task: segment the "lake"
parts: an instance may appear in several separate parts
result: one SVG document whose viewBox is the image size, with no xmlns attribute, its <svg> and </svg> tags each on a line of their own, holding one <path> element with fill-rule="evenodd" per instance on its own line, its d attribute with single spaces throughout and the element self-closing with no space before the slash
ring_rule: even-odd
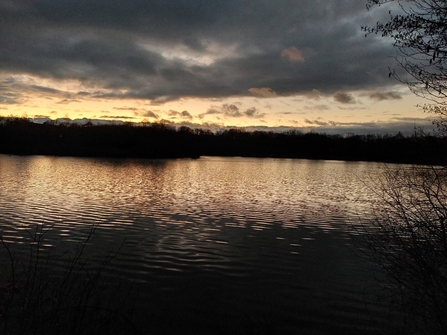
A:
<svg viewBox="0 0 447 335">
<path fill-rule="evenodd" d="M 378 199 L 370 186 L 382 172 L 383 163 L 213 157 L 179 160 L 122 160 L 32 156 L 26 157 L 0 155 L 0 233 L 14 252 L 26 243 L 27 235 L 38 227 L 51 228 L 45 237 L 44 248 L 70 252 L 84 240 L 93 225 L 98 226 L 86 249 L 91 269 L 100 267 L 103 259 L 122 245 L 116 257 L 103 268 L 104 277 L 132 284 L 130 295 L 135 307 L 133 314 L 140 329 L 145 333 L 160 334 L 178 332 L 201 334 L 330 334 L 378 334 L 392 321 L 387 309 L 377 301 L 376 294 L 379 287 L 372 276 L 378 269 L 363 257 L 353 242 L 357 225 L 367 224 L 372 215 L 372 204 Z M 62 263 L 54 262 L 54 268 L 62 267 Z"/>
</svg>

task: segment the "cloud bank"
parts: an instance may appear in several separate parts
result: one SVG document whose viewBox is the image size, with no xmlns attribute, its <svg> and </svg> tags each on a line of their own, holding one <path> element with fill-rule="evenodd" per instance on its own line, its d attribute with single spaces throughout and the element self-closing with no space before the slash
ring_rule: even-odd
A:
<svg viewBox="0 0 447 335">
<path fill-rule="evenodd" d="M 310 0 L 297 2 L 285 0 L 259 1 L 218 0 L 200 1 L 117 0 L 112 2 L 104 0 L 35 0 L 0 0 L 0 73 L 3 79 L 0 85 L 0 104 L 18 104 L 29 91 L 48 93 L 67 99 L 90 97 L 105 99 L 119 98 L 147 99 L 158 105 L 186 97 L 221 98 L 239 96 L 273 97 L 300 94 L 314 90 L 337 95 L 333 98 L 340 103 L 352 103 L 348 96 L 337 93 L 363 89 L 384 88 L 394 83 L 387 76 L 392 47 L 373 37 L 364 39 L 360 30 L 361 25 L 373 24 L 377 19 L 367 12 L 363 1 L 351 0 L 340 1 Z M 53 83 L 69 80 L 80 83 L 83 88 L 70 96 Z M 19 75 L 51 80 L 47 86 L 24 83 L 20 88 L 15 78 Z M 370 97 L 377 100 L 396 99 L 392 95 L 377 94 Z M 257 114 L 238 111 L 249 116 Z"/>
</svg>

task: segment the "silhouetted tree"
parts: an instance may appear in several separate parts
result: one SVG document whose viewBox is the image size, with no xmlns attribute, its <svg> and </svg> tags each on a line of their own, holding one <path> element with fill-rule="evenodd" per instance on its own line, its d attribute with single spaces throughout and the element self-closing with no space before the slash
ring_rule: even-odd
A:
<svg viewBox="0 0 447 335">
<path fill-rule="evenodd" d="M 379 22 L 373 27 L 363 27 L 364 32 L 378 34 L 393 38 L 394 46 L 398 48 L 399 53 L 396 59 L 399 65 L 409 74 L 410 78 L 399 78 L 393 70 L 390 74 L 407 83 L 412 91 L 417 94 L 434 100 L 438 103 L 445 104 L 447 79 L 447 1 L 440 0 L 367 0 L 367 7 L 379 6 L 388 3 L 398 3 L 400 8 L 396 14 L 389 12 L 390 19 L 387 23 Z"/>
<path fill-rule="evenodd" d="M 434 122 L 444 134 L 447 129 L 446 123 L 447 109 L 447 1 L 440 0 L 367 0 L 367 9 L 389 3 L 399 3 L 399 9 L 395 12 L 389 11 L 390 18 L 388 22 L 378 22 L 372 27 L 361 27 L 367 34 L 374 33 L 391 38 L 399 52 L 396 58 L 397 63 L 408 75 L 404 77 L 399 76 L 394 70 L 390 70 L 390 75 L 407 84 L 416 95 L 424 97 L 435 103 L 422 106 L 425 111 L 436 115 Z"/>
<path fill-rule="evenodd" d="M 391 309 L 403 317 L 396 333 L 409 334 L 447 334 L 447 168 L 422 166 L 406 169 L 387 169 L 376 190 L 380 200 L 376 205 L 376 214 L 372 225 L 368 224 L 362 234 L 362 241 L 367 247 L 367 256 L 383 269 L 387 279 L 384 286 L 384 296 Z"/>
<path fill-rule="evenodd" d="M 299 132 L 246 131 L 239 129 L 230 129 L 214 133 L 209 130 L 193 129 L 184 126 L 177 129 L 170 125 L 161 124 L 141 125 L 131 124 L 85 125 L 48 122 L 44 124 L 36 124 L 27 119 L 15 118 L 0 118 L 0 153 L 28 155 L 50 155 L 104 157 L 174 158 L 179 157 L 221 156 L 269 157 L 352 160 L 377 161 L 411 163 L 442 163 L 442 153 L 447 151 L 447 141 L 440 137 L 407 137 L 399 135 L 382 137 L 353 135 L 348 137 L 313 133 L 303 134 Z M 432 156 L 438 160 L 431 161 Z"/>
<path fill-rule="evenodd" d="M 444 167 L 425 167 L 415 166 L 397 170 L 387 169 L 381 182 L 376 189 L 380 200 L 376 208 L 376 218 L 363 232 L 364 242 L 370 251 L 369 256 L 384 270 L 390 285 L 386 286 L 389 300 L 402 314 L 404 322 L 400 331 L 406 334 L 447 334 L 447 168 L 444 163 L 445 152 L 439 152 Z M 447 0 L 367 0 L 367 8 L 393 2 L 400 4 L 396 14 L 389 12 L 390 20 L 385 23 L 379 22 L 373 27 L 362 27 L 364 31 L 392 38 L 398 50 L 397 63 L 408 74 L 401 78 L 394 70 L 390 71 L 390 75 L 407 84 L 414 93 L 430 100 L 431 104 L 425 105 L 424 109 L 435 114 L 438 119 L 434 122 L 441 133 L 445 134 L 446 128 L 444 118 L 447 114 L 447 63 Z M 431 137 L 414 137 L 415 145 L 423 139 L 430 145 Z M 402 142 L 402 135 L 391 140 Z"/>
</svg>

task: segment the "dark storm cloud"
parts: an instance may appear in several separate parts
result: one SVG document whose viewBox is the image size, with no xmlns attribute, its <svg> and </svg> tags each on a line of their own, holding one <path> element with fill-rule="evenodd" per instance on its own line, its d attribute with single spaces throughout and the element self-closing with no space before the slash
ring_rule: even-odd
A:
<svg viewBox="0 0 447 335">
<path fill-rule="evenodd" d="M 318 104 L 316 105 L 306 105 L 305 107 L 306 111 L 322 111 L 329 110 L 330 108 L 330 106 L 325 104 Z"/>
<path fill-rule="evenodd" d="M 63 93 L 59 90 L 52 88 L 42 86 L 38 85 L 31 85 L 30 88 L 35 91 L 52 94 L 60 94 Z"/>
<path fill-rule="evenodd" d="M 157 119 L 159 119 L 159 115 L 154 112 L 150 110 L 145 110 L 147 111 L 134 111 L 134 115 L 136 116 L 152 118 Z"/>
<path fill-rule="evenodd" d="M 395 92 L 375 92 L 371 94 L 370 93 L 369 97 L 374 100 L 380 101 L 387 100 L 398 100 L 402 99 L 402 97 L 399 93 Z"/>
<path fill-rule="evenodd" d="M 207 115 L 214 115 L 221 114 L 221 111 L 218 110 L 214 108 L 209 108 L 211 109 L 208 109 L 206 113 L 199 114 L 199 118 L 203 118 Z"/>
<path fill-rule="evenodd" d="M 181 112 L 175 111 L 176 110 L 171 110 L 166 113 L 170 116 L 174 118 L 179 118 L 177 117 L 184 119 L 191 119 L 193 118 L 191 114 L 187 111 L 185 110 Z"/>
<path fill-rule="evenodd" d="M 337 92 L 334 96 L 334 100 L 343 104 L 353 104 L 356 102 L 354 98 L 351 94 L 342 92 Z"/>
<path fill-rule="evenodd" d="M 236 118 L 244 117 L 255 118 L 261 118 L 265 116 L 265 113 L 261 113 L 254 107 L 249 108 L 244 110 L 241 110 L 238 103 L 232 104 L 224 104 L 220 106 L 214 106 L 205 113 L 200 114 L 198 118 L 203 118 L 207 115 L 221 115 L 225 117 Z"/>
<path fill-rule="evenodd" d="M 305 119 L 304 121 L 306 124 L 320 126 L 336 126 L 336 122 L 332 121 L 323 121 L 318 119 L 316 120 L 311 120 Z"/>
<path fill-rule="evenodd" d="M 183 118 L 190 119 L 192 118 L 192 115 L 187 111 L 185 110 L 180 113 Z"/>
<path fill-rule="evenodd" d="M 243 112 L 245 116 L 253 118 L 261 118 L 265 116 L 267 114 L 265 113 L 261 113 L 254 107 L 250 107 L 252 108 L 247 109 Z"/>
<path fill-rule="evenodd" d="M 270 88 L 262 87 L 264 88 L 250 88 L 248 91 L 254 95 L 260 97 L 276 97 L 277 95 L 277 93 L 273 90 Z"/>
<path fill-rule="evenodd" d="M 17 104 L 21 101 L 13 96 L 4 95 L 0 95 L 0 104 Z"/>
<path fill-rule="evenodd" d="M 63 104 L 61 105 L 68 104 L 74 102 L 79 102 L 79 100 L 71 99 L 64 99 L 56 103 L 59 104 Z"/>
<path fill-rule="evenodd" d="M 231 117 L 239 117 L 243 116 L 243 114 L 235 104 L 223 104 L 221 108 L 224 115 Z"/>
<path fill-rule="evenodd" d="M 388 56 L 395 54 L 392 47 L 374 36 L 364 38 L 359 27 L 376 22 L 381 17 L 367 12 L 363 1 L 353 0 L 330 1 L 324 0 L 309 0 L 297 2 L 292 0 L 264 1 L 217 0 L 202 1 L 196 0 L 106 0 L 34 0 L 0 0 L 0 73 L 29 74 L 46 78 L 79 80 L 91 90 L 96 90 L 95 97 L 152 99 L 159 104 L 185 96 L 220 97 L 251 95 L 261 96 L 290 95 L 318 90 L 330 95 L 340 91 L 384 87 L 396 83 L 387 77 L 388 68 L 393 63 Z M 44 92 L 44 88 L 33 87 Z"/>
</svg>

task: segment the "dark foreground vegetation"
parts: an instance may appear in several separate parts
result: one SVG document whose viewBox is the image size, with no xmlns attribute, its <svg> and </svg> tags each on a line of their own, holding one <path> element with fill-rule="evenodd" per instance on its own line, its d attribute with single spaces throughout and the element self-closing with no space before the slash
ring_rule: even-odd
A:
<svg viewBox="0 0 447 335">
<path fill-rule="evenodd" d="M 447 334 L 447 167 L 442 150 L 438 153 L 427 151 L 428 156 L 438 155 L 442 158 L 438 167 L 414 166 L 408 169 L 390 170 L 386 171 L 379 184 L 373 186 L 381 200 L 376 206 L 376 219 L 361 232 L 369 258 L 383 270 L 390 284 L 383 285 L 386 301 L 390 307 L 400 312 L 404 320 L 400 328 L 389 332 L 395 334 Z M 366 35 L 371 34 L 390 38 L 397 51 L 395 59 L 400 71 L 391 70 L 389 75 L 408 86 L 413 93 L 427 99 L 428 104 L 422 106 L 423 110 L 432 114 L 438 132 L 447 136 L 447 54 L 446 50 L 447 38 L 447 1 L 441 0 L 367 0 L 367 8 L 377 8 L 383 5 L 388 14 L 388 19 L 362 28 Z M 386 8 L 391 3 L 400 6 L 399 11 L 394 7 Z"/>
<path fill-rule="evenodd" d="M 381 200 L 374 205 L 375 219 L 360 229 L 356 238 L 364 248 L 367 258 L 375 263 L 386 277 L 386 281 L 380 278 L 382 289 L 379 296 L 381 300 L 390 310 L 390 314 L 395 315 L 396 327 L 390 334 L 447 334 L 447 174 L 446 167 L 413 166 L 407 169 L 387 169 L 378 183 L 370 185 Z"/>
<path fill-rule="evenodd" d="M 288 131 L 283 133 L 259 131 L 249 132 L 239 129 L 222 130 L 216 133 L 207 130 L 184 127 L 177 128 L 162 124 L 93 125 L 61 124 L 37 124 L 22 118 L 0 118 L 0 154 L 105 157 L 154 158 L 173 158 L 209 156 L 234 156 L 346 160 L 425 164 L 444 164 L 446 160 L 447 139 L 444 137 L 415 135 L 407 137 L 400 135 L 354 135 L 346 136 L 311 133 L 304 134 L 298 131 Z"/>
<path fill-rule="evenodd" d="M 84 240 L 77 242 L 77 247 L 61 252 L 58 248 L 45 246 L 48 241 L 46 235 L 52 233 L 52 227 L 37 226 L 24 228 L 28 235 L 23 237 L 23 245 L 5 241 L 4 237 L 0 233 L 0 334 L 11 335 L 51 335 L 68 334 L 72 335 L 115 334 L 141 334 L 132 320 L 132 305 L 128 298 L 131 289 L 104 277 L 102 272 L 116 256 L 119 251 L 113 251 L 103 258 L 101 265 L 93 269 L 88 255 L 90 242 L 96 227 L 91 228 Z"/>
</svg>

